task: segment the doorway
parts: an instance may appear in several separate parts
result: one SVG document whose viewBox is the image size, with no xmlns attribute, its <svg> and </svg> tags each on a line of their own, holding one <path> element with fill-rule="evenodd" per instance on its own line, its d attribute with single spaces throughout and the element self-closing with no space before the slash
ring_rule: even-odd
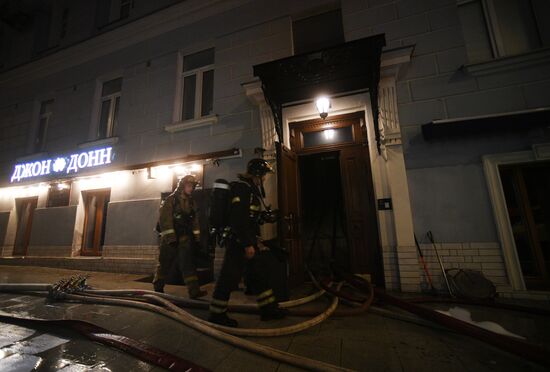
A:
<svg viewBox="0 0 550 372">
<path fill-rule="evenodd" d="M 346 219 L 343 205 L 342 184 L 340 165 L 339 151 L 300 156 L 298 161 L 301 191 L 302 240 L 304 247 L 304 255 L 306 259 L 306 263 L 313 273 L 328 273 L 331 265 L 347 272 L 351 269 L 349 260 L 350 256 L 349 249 L 347 242 Z"/>
<path fill-rule="evenodd" d="M 550 290 L 550 193 L 550 162 L 508 165 L 500 167 L 500 175 L 504 192 L 509 220 L 513 235 L 518 258 L 527 289 L 538 290 Z"/>
<path fill-rule="evenodd" d="M 26 198 L 16 199 L 17 226 L 15 243 L 14 245 L 13 256 L 24 256 L 27 254 L 32 228 L 32 223 L 35 209 L 37 208 L 38 197 L 34 197 L 30 198 Z"/>
<path fill-rule="evenodd" d="M 105 237 L 105 230 L 107 219 L 107 211 L 110 198 L 110 190 L 96 190 L 92 191 L 86 191 L 83 196 L 85 212 L 83 236 L 81 254 L 88 256 L 101 256 Z"/>
<path fill-rule="evenodd" d="M 379 241 L 377 215 L 371 169 L 364 125 L 364 111 L 354 113 L 320 119 L 289 123 L 291 149 L 278 145 L 279 208 L 283 218 L 280 230 L 283 245 L 289 250 L 290 283 L 300 282 L 305 267 L 322 272 L 334 267 L 353 273 L 369 274 L 373 283 L 384 287 L 384 279 L 381 250 Z"/>
</svg>

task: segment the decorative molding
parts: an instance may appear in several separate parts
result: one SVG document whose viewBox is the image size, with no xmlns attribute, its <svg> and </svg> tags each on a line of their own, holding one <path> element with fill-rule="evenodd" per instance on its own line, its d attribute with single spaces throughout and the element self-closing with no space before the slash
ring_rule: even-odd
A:
<svg viewBox="0 0 550 372">
<path fill-rule="evenodd" d="M 531 66 L 550 63 L 550 48 L 544 48 L 523 54 L 500 58 L 484 62 L 472 64 L 467 64 L 463 66 L 464 70 L 474 76 L 479 76 L 496 73 L 501 73 L 513 70 L 521 69 L 525 69 Z"/>
<path fill-rule="evenodd" d="M 114 145 L 118 143 L 119 139 L 119 137 L 115 136 L 111 137 L 110 137 L 97 140 L 89 141 L 78 144 L 78 148 L 84 149 L 89 148 L 108 145 Z"/>
<path fill-rule="evenodd" d="M 493 210 L 493 212 L 506 266 L 506 270 L 511 284 L 514 290 L 526 291 L 526 287 L 520 265 L 514 238 L 507 210 L 506 202 L 499 171 L 499 166 L 507 164 L 517 164 L 537 161 L 535 148 L 546 149 L 550 148 L 550 144 L 533 145 L 534 151 L 529 151 L 488 155 L 482 156 L 483 166 Z"/>
<path fill-rule="evenodd" d="M 401 135 L 397 105 L 397 101 L 395 81 L 394 77 L 387 77 L 389 78 L 382 79 L 379 86 L 379 129 L 380 135 L 381 153 L 385 160 L 388 160 L 387 153 L 386 151 L 388 146 L 392 146 L 401 145 Z"/>
<path fill-rule="evenodd" d="M 178 122 L 164 126 L 164 130 L 170 133 L 174 133 L 183 131 L 212 125 L 218 123 L 218 115 L 214 114 L 202 118 L 189 120 Z"/>
<path fill-rule="evenodd" d="M 260 79 L 254 79 L 256 80 L 241 84 L 248 98 L 254 105 L 259 107 L 260 121 L 262 132 L 262 148 L 266 150 L 263 155 L 264 159 L 272 160 L 276 158 L 275 149 L 275 143 L 277 140 L 277 134 L 275 124 L 275 122 L 272 111 L 265 98 Z"/>
<path fill-rule="evenodd" d="M 410 62 L 412 58 L 412 54 L 414 50 L 414 45 L 410 45 L 408 46 L 401 47 L 385 50 L 382 52 L 381 57 L 380 74 L 382 79 L 388 77 L 392 77 L 396 78 L 401 67 L 406 64 Z"/>
<path fill-rule="evenodd" d="M 263 104 L 267 104 L 265 98 L 264 93 L 262 89 L 262 84 L 259 78 L 255 78 L 257 79 L 247 82 L 241 84 L 241 85 L 245 91 L 245 93 L 248 98 L 254 105 L 259 106 Z"/>
</svg>

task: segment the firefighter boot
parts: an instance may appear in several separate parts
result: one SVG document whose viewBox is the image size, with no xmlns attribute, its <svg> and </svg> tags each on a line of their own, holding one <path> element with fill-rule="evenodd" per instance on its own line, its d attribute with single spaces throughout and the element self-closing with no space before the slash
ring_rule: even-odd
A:
<svg viewBox="0 0 550 372">
<path fill-rule="evenodd" d="M 160 293 L 164 293 L 164 282 L 162 281 L 157 281 L 153 283 L 154 289 L 154 291 Z"/>
<path fill-rule="evenodd" d="M 261 307 L 260 310 L 261 320 L 263 321 L 267 321 L 275 319 L 280 319 L 284 318 L 288 314 L 288 310 L 279 307 L 277 303 L 275 302 L 274 302 L 267 305 Z"/>
<path fill-rule="evenodd" d="M 238 322 L 235 320 L 227 316 L 226 312 L 220 313 L 213 313 L 211 312 L 209 317 L 208 320 L 209 322 L 224 326 L 231 327 L 235 328 L 238 327 Z"/>
<path fill-rule="evenodd" d="M 187 285 L 188 293 L 190 299 L 196 299 L 204 296 L 207 295 L 207 291 L 203 290 L 200 289 L 199 282 L 197 281 L 192 281 Z"/>
</svg>

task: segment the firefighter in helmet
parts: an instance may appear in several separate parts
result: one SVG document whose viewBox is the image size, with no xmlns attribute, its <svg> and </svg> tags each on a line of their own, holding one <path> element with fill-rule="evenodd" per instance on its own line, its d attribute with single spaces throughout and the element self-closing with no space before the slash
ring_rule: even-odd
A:
<svg viewBox="0 0 550 372">
<path fill-rule="evenodd" d="M 278 307 L 278 303 L 269 284 L 269 279 L 266 274 L 268 272 L 265 261 L 258 257 L 258 250 L 267 248 L 262 244 L 260 236 L 260 221 L 262 202 L 264 195 L 263 182 L 266 174 L 274 171 L 269 163 L 262 159 L 252 159 L 247 166 L 247 173 L 239 175 L 239 181 L 231 183 L 231 205 L 229 213 L 229 224 L 230 232 L 226 244 L 226 250 L 223 263 L 210 305 L 210 314 L 209 321 L 226 326 L 238 327 L 237 321 L 228 317 L 226 313 L 231 291 L 237 288 L 246 267 L 249 276 L 253 281 L 262 320 L 278 319 L 282 318 L 287 314 L 284 310 Z"/>
<path fill-rule="evenodd" d="M 159 216 L 159 222 L 161 241 L 159 259 L 153 283 L 155 291 L 163 292 L 166 278 L 172 265 L 175 260 L 184 280 L 190 298 L 198 298 L 204 296 L 208 293 L 200 289 L 199 283 L 196 271 L 194 252 L 193 246 L 200 240 L 200 230 L 194 202 L 191 195 L 197 184 L 196 178 L 190 174 L 179 180 L 177 187 L 161 204 Z"/>
</svg>

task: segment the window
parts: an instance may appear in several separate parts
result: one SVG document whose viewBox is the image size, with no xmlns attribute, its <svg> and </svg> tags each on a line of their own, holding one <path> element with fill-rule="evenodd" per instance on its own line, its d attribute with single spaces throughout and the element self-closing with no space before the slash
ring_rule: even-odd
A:
<svg viewBox="0 0 550 372">
<path fill-rule="evenodd" d="M 326 145 L 332 145 L 344 143 L 348 143 L 353 142 L 353 135 L 352 126 L 348 126 L 339 128 L 331 129 L 327 129 L 319 131 L 307 132 L 302 132 L 303 140 L 303 147 L 306 148 L 321 146 Z"/>
<path fill-rule="evenodd" d="M 468 56 L 470 62 L 479 62 L 491 59 L 520 54 L 546 46 L 550 44 L 550 28 L 542 19 L 544 14 L 550 14 L 550 3 L 546 0 L 459 0 L 458 4 L 460 17 Z"/>
<path fill-rule="evenodd" d="M 69 15 L 69 10 L 70 9 L 66 8 L 63 10 L 61 22 L 60 38 L 62 39 L 66 36 L 67 32 L 68 21 Z"/>
<path fill-rule="evenodd" d="M 293 33 L 294 53 L 299 54 L 309 52 L 334 46 L 344 42 L 344 37 L 342 21 L 341 10 L 339 9 L 302 19 L 293 22 Z"/>
<path fill-rule="evenodd" d="M 96 17 L 96 24 L 98 28 L 104 27 L 109 25 L 112 23 L 128 18 L 130 15 L 131 8 L 133 7 L 133 0 L 97 0 Z"/>
<path fill-rule="evenodd" d="M 121 0 L 120 3 L 119 15 L 119 19 L 125 19 L 129 17 L 130 11 L 131 6 L 133 2 L 133 0 Z"/>
<path fill-rule="evenodd" d="M 101 96 L 100 113 L 97 137 L 99 139 L 111 137 L 114 135 L 116 126 L 117 125 L 122 83 L 122 78 L 118 78 L 103 83 Z"/>
<path fill-rule="evenodd" d="M 104 244 L 106 221 L 108 205 L 110 200 L 110 190 L 102 190 L 98 191 L 91 191 L 87 192 L 83 195 L 85 212 L 84 230 L 83 234 L 81 255 L 101 255 L 102 248 Z"/>
<path fill-rule="evenodd" d="M 214 47 L 200 52 L 188 55 L 183 57 L 182 92 L 182 113 L 181 117 L 182 121 L 196 119 L 213 114 L 214 65 Z"/>
<path fill-rule="evenodd" d="M 48 100 L 41 103 L 38 126 L 34 143 L 34 152 L 41 152 L 45 150 L 45 147 L 48 127 L 51 119 L 54 100 Z"/>
<path fill-rule="evenodd" d="M 71 186 L 72 186 L 70 182 L 58 182 L 56 183 L 52 183 L 49 187 L 47 203 L 46 207 L 48 208 L 53 207 L 57 207 L 68 206 L 70 200 Z"/>
</svg>

